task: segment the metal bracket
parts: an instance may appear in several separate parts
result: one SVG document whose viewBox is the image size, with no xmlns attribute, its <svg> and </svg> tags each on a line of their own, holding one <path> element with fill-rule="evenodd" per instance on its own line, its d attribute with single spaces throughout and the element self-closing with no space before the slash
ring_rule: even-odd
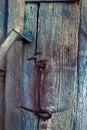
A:
<svg viewBox="0 0 87 130">
<path fill-rule="evenodd" d="M 32 34 L 32 32 L 24 32 L 23 35 L 20 33 L 15 29 L 12 30 L 15 31 L 21 38 L 30 43 L 33 43 L 31 42 L 35 39 L 34 38 Z"/>
</svg>

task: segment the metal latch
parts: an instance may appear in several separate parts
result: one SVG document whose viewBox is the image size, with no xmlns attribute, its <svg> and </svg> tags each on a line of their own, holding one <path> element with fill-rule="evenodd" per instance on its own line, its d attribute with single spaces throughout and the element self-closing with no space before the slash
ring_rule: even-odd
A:
<svg viewBox="0 0 87 130">
<path fill-rule="evenodd" d="M 25 106 L 20 106 L 20 109 L 30 112 L 32 112 L 41 119 L 45 121 L 51 118 L 52 116 L 52 112 L 50 112 L 50 111 L 45 109 L 41 109 L 38 111 L 24 107 Z"/>
<path fill-rule="evenodd" d="M 25 106 L 20 105 L 19 109 L 20 108 L 22 110 L 24 110 L 28 112 L 32 112 L 38 117 L 42 120 L 46 121 L 47 120 L 51 118 L 52 116 L 52 111 L 51 111 L 47 109 L 42 107 L 41 104 L 40 100 L 38 100 L 39 104 L 38 102 L 38 109 L 34 110 L 36 109 L 28 108 Z M 37 69 L 34 70 L 38 71 L 38 69 L 40 70 L 41 77 L 39 82 L 38 80 L 39 83 L 40 81 L 40 85 L 38 89 L 39 89 L 38 92 L 39 90 L 38 96 L 40 96 L 40 92 L 41 92 L 39 88 L 42 88 L 43 84 L 44 72 L 46 66 L 47 60 L 45 59 L 41 60 L 37 59 L 37 55 L 41 55 L 43 53 L 41 52 L 35 52 L 33 56 L 26 59 L 29 61 L 34 61 L 35 65 Z"/>
<path fill-rule="evenodd" d="M 19 27 L 16 27 L 16 28 L 12 30 L 8 37 L 6 39 L 2 44 L 0 47 L 0 61 L 6 53 L 17 39 L 17 38 L 21 38 L 26 41 L 28 42 L 26 43 L 32 43 L 33 39 L 34 39 L 32 33 L 30 32 L 26 32 L 22 35 L 20 30 Z"/>
</svg>

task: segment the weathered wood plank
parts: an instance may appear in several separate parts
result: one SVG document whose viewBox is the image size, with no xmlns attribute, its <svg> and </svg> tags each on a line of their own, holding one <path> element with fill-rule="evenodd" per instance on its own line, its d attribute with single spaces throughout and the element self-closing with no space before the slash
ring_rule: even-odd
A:
<svg viewBox="0 0 87 130">
<path fill-rule="evenodd" d="M 87 130 L 87 120 L 86 122 L 87 118 L 87 26 L 86 28 L 87 24 L 87 0 L 82 0 L 80 5 L 81 7 L 81 14 L 80 18 L 81 16 L 80 20 L 81 18 L 80 24 L 79 39 L 79 46 L 78 61 L 78 74 L 77 89 L 77 106 L 76 110 L 77 110 L 76 130 Z"/>
<path fill-rule="evenodd" d="M 4 56 L 2 60 L 0 60 L 0 130 L 3 130 L 4 128 L 4 118 L 5 108 L 4 110 L 5 106 L 4 107 L 5 103 L 5 59 Z M 7 4 L 6 0 L 0 0 L 0 45 L 1 45 L 6 36 L 7 32 L 7 25 L 6 27 L 7 23 L 7 10 L 6 6 L 7 8 Z"/>
<path fill-rule="evenodd" d="M 38 8 L 37 4 L 27 4 L 25 5 L 25 9 L 24 26 L 24 32 L 26 32 L 27 31 L 32 33 L 34 37 L 34 41 L 33 41 L 30 46 L 30 44 L 25 44 L 23 48 L 23 61 L 22 74 L 21 91 L 21 106 L 31 109 L 36 110 L 38 110 L 38 89 L 39 81 L 38 83 L 39 77 L 40 76 L 36 73 L 35 69 L 36 69 L 34 65 L 34 60 L 29 60 L 31 61 L 26 60 L 30 57 L 34 57 L 33 56 L 35 52 L 36 37 L 37 23 L 37 14 Z M 38 130 L 38 120 L 36 116 L 35 117 L 34 113 L 27 112 L 22 110 L 21 113 L 21 130 Z"/>
<path fill-rule="evenodd" d="M 13 30 L 5 40 L 0 47 L 0 59 L 1 61 L 3 57 L 4 59 L 4 57 L 9 49 L 10 49 L 13 44 L 14 42 L 15 44 L 15 42 L 19 36 L 20 35 Z M 17 29 L 19 30 L 18 27 Z"/>
<path fill-rule="evenodd" d="M 70 109 L 64 112 L 54 113 L 53 112 L 52 118 L 47 121 L 41 121 L 39 127 L 40 127 L 39 130 L 73 130 L 74 126 L 73 128 L 73 123 L 71 123 L 75 121 L 74 120 L 72 113 L 73 111 L 73 107 L 72 109 Z"/>
<path fill-rule="evenodd" d="M 0 45 L 2 43 L 6 36 L 7 32 L 7 4 L 6 0 L 0 0 Z"/>
<path fill-rule="evenodd" d="M 20 101 L 20 83 L 21 73 L 22 57 L 22 43 L 19 39 L 19 41 L 17 41 L 13 47 L 9 50 L 6 60 L 6 80 L 5 97 L 5 130 L 20 130 L 20 110 L 16 109 L 15 105 L 16 106 L 19 105 Z M 23 31 L 24 10 L 24 4 L 23 0 L 8 0 L 8 33 L 14 28 L 18 26 L 20 26 Z"/>
<path fill-rule="evenodd" d="M 5 100 L 5 72 L 1 70 L 0 71 L 0 130 L 3 130 L 4 128 L 4 115 L 5 109 L 3 108 L 5 108 L 4 104 Z"/>
<path fill-rule="evenodd" d="M 50 121 L 49 119 L 47 123 L 45 121 L 42 126 L 40 125 L 40 129 L 51 130 L 55 129 L 56 130 L 73 130 L 74 128 L 74 116 L 75 112 L 74 110 L 76 91 L 75 85 L 76 77 L 76 67 L 78 48 L 78 39 L 79 19 L 79 6 L 76 4 L 71 4 L 69 5 L 60 3 L 41 3 L 40 6 L 39 17 L 38 38 L 37 47 L 37 51 L 42 51 L 42 55 L 38 56 L 38 60 L 46 59 L 46 65 L 43 74 L 43 82 L 40 89 L 41 91 L 40 103 L 40 107 L 44 109 L 47 109 L 58 115 L 56 119 L 54 115 Z M 45 123 L 45 128 L 43 128 L 43 127 Z M 43 122 L 41 120 L 40 124 Z"/>
<path fill-rule="evenodd" d="M 25 0 L 25 2 L 76 2 L 80 0 L 78 0 Z"/>
<path fill-rule="evenodd" d="M 2 58 L 6 55 L 7 51 L 11 48 L 14 43 L 15 45 L 15 41 L 19 39 L 17 38 L 21 38 L 21 40 L 24 40 L 30 43 L 31 43 L 32 39 L 31 40 L 28 36 L 28 38 L 22 34 L 21 35 L 21 30 L 23 33 L 23 29 L 22 31 L 20 27 L 16 27 L 16 28 L 11 31 L 11 32 L 5 40 L 0 47 L 0 60 L 2 60 Z M 25 34 L 26 34 L 26 33 L 25 32 Z M 28 34 L 28 33 L 27 32 L 27 34 Z"/>
</svg>

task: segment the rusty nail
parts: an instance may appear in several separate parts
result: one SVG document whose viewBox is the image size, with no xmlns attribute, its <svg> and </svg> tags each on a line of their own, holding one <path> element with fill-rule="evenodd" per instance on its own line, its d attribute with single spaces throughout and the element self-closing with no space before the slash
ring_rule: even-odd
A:
<svg viewBox="0 0 87 130">
<path fill-rule="evenodd" d="M 35 60 L 37 57 L 34 55 L 33 57 L 27 58 L 27 60 Z"/>
<path fill-rule="evenodd" d="M 44 69 L 46 64 L 46 60 L 40 60 L 36 62 L 36 65 L 41 68 Z"/>
<path fill-rule="evenodd" d="M 37 63 L 36 61 L 36 65 L 41 68 L 44 69 L 45 68 L 45 64 L 43 63 Z"/>
<path fill-rule="evenodd" d="M 34 55 L 38 55 L 43 53 L 42 52 L 35 52 Z"/>
</svg>

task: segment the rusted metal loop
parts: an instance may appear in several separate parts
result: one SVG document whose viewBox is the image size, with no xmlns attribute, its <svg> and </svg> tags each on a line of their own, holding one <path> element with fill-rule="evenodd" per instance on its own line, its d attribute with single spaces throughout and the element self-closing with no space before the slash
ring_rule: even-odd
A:
<svg viewBox="0 0 87 130">
<path fill-rule="evenodd" d="M 43 53 L 41 52 L 35 52 L 34 55 L 41 55 Z"/>
<path fill-rule="evenodd" d="M 41 109 L 39 111 L 28 108 L 24 107 L 25 106 L 20 106 L 21 109 L 27 111 L 32 112 L 41 119 L 45 121 L 51 118 L 52 116 L 52 114 L 49 110 Z"/>
<path fill-rule="evenodd" d="M 52 114 L 49 110 L 41 109 L 40 110 L 38 113 L 34 113 L 41 118 L 41 119 L 45 121 L 51 118 L 52 116 Z"/>
<path fill-rule="evenodd" d="M 41 52 L 35 52 L 33 56 L 32 57 L 28 57 L 27 60 L 36 60 L 37 59 L 37 55 L 39 55 L 43 53 Z"/>
<path fill-rule="evenodd" d="M 47 60 L 43 59 L 45 60 L 40 60 L 36 62 L 36 65 L 40 68 L 44 69 L 46 65 Z"/>
<path fill-rule="evenodd" d="M 35 56 L 27 58 L 27 60 L 31 61 L 36 60 L 36 58 L 38 57 Z"/>
</svg>

